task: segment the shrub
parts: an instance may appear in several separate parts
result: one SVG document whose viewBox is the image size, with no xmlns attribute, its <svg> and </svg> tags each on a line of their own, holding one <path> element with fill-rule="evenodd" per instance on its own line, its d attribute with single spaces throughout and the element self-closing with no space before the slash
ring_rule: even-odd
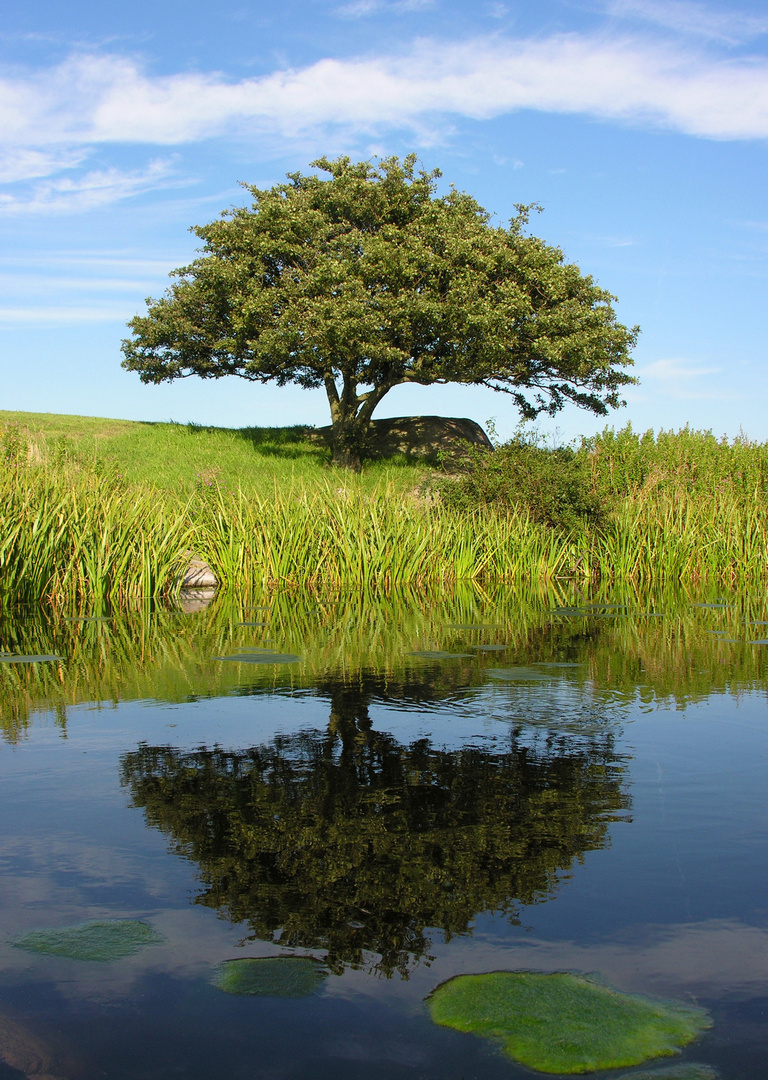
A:
<svg viewBox="0 0 768 1080">
<path fill-rule="evenodd" d="M 525 510 L 534 522 L 569 531 L 582 531 L 586 526 L 604 524 L 608 515 L 608 501 L 599 495 L 593 479 L 591 464 L 588 454 L 570 447 L 546 448 L 539 436 L 519 429 L 513 438 L 492 451 L 474 447 L 469 450 L 461 474 L 441 477 L 433 485 L 446 505 L 462 510 L 488 508 Z"/>
</svg>

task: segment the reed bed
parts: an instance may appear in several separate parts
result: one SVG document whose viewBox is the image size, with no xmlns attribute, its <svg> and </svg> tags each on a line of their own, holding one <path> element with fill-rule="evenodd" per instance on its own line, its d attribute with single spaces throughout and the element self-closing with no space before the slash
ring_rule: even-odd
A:
<svg viewBox="0 0 768 1080">
<path fill-rule="evenodd" d="M 641 482 L 615 496 L 610 515 L 597 527 L 566 529 L 541 523 L 523 506 L 457 508 L 415 488 L 409 492 L 385 479 L 375 487 L 347 477 L 299 478 L 256 491 L 230 490 L 213 482 L 184 497 L 80 468 L 17 461 L 0 468 L 0 597 L 4 602 L 115 603 L 173 594 L 192 552 L 209 563 L 224 589 L 384 589 L 490 582 L 546 581 L 677 582 L 763 585 L 768 574 L 768 503 L 757 466 L 750 472 L 746 488 L 722 478 L 708 487 L 668 474 L 660 483 L 658 461 Z"/>
<path fill-rule="evenodd" d="M 194 527 L 183 507 L 167 508 L 151 489 L 130 489 L 114 484 L 105 484 L 101 478 L 81 472 L 62 477 L 43 469 L 7 470 L 0 480 L 0 597 L 17 602 L 84 600 L 91 602 L 121 601 L 168 592 L 194 537 Z"/>
</svg>

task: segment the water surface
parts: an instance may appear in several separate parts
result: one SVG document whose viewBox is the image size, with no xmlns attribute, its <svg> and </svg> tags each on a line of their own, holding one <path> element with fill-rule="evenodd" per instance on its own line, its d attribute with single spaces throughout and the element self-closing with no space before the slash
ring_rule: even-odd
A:
<svg viewBox="0 0 768 1080">
<path fill-rule="evenodd" d="M 759 644 L 768 614 L 761 598 L 700 595 L 580 594 L 566 590 L 372 598 L 282 595 L 218 600 L 198 611 L 12 611 L 0 616 L 0 654 L 63 658 L 0 664 L 0 860 L 0 1078 L 43 1075 L 79 1080 L 182 1077 L 509 1078 L 531 1077 L 488 1043 L 432 1025 L 422 1001 L 434 987 L 453 974 L 507 969 L 591 972 L 620 989 L 698 1002 L 711 1012 L 714 1027 L 679 1057 L 716 1068 L 723 1080 L 762 1076 L 768 1072 L 766 1013 L 768 962 L 768 871 L 765 858 L 768 646 Z M 149 926 L 162 940 L 108 963 L 35 953 L 14 946 L 21 934 L 91 921 L 133 920 Z M 216 983 L 227 960 L 280 956 L 314 956 L 326 974 L 301 995 L 224 993 Z"/>
</svg>

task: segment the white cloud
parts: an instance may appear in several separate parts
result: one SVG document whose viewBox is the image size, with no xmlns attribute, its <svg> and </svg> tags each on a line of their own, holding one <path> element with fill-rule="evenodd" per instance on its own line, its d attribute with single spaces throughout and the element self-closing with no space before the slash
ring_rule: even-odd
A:
<svg viewBox="0 0 768 1080">
<path fill-rule="evenodd" d="M 522 109 L 577 114 L 667 128 L 710 138 L 768 138 L 768 61 L 761 59 L 724 59 L 712 54 L 662 43 L 594 35 L 565 34 L 531 40 L 510 40 L 499 36 L 452 44 L 421 39 L 400 55 L 347 59 L 323 59 L 303 68 L 279 70 L 259 78 L 231 81 L 216 73 L 146 74 L 132 59 L 116 56 L 77 55 L 51 70 L 0 80 L 0 142 L 11 147 L 70 147 L 107 142 L 175 145 L 217 136 L 276 134 L 285 139 L 332 127 L 370 133 L 385 128 L 438 127 L 440 117 L 490 118 Z"/>
<path fill-rule="evenodd" d="M 738 11 L 731 7 L 726 10 L 719 11 L 688 0 L 612 0 L 607 9 L 610 13 L 621 18 L 633 18 L 660 26 L 683 34 L 733 44 L 768 33 L 768 17 L 759 17 Z"/>
<path fill-rule="evenodd" d="M 96 306 L 66 306 L 0 307 L 0 324 L 19 324 L 33 327 L 37 324 L 69 324 L 118 321 L 125 322 L 132 313 L 124 308 L 108 308 Z"/>
<path fill-rule="evenodd" d="M 168 186 L 170 170 L 169 162 L 159 161 L 151 162 L 147 169 L 127 172 L 114 168 L 91 171 L 77 178 L 48 179 L 34 186 L 31 192 L 20 194 L 0 193 L 0 215 L 17 215 L 46 213 L 77 212 L 93 209 L 164 186 Z"/>
<path fill-rule="evenodd" d="M 0 183 L 4 184 L 50 176 L 65 169 L 73 168 L 81 164 L 86 155 L 82 149 L 70 150 L 42 151 L 27 147 L 11 147 L 7 149 L 0 149 Z"/>
<path fill-rule="evenodd" d="M 663 358 L 637 368 L 635 372 L 639 377 L 641 385 L 647 390 L 651 388 L 654 382 L 660 384 L 653 393 L 662 393 L 666 398 L 681 401 L 714 401 L 739 400 L 742 395 L 712 381 L 707 377 L 721 374 L 723 369 L 717 366 L 708 366 L 677 358 Z M 633 400 L 651 400 L 641 391 L 637 394 L 629 393 Z"/>
<path fill-rule="evenodd" d="M 652 378 L 666 381 L 696 378 L 721 372 L 721 367 L 705 366 L 700 366 L 683 359 L 669 358 L 667 359 L 660 359 L 645 365 L 637 372 L 643 379 Z"/>
<path fill-rule="evenodd" d="M 0 184 L 17 185 L 0 193 L 0 215 L 86 211 L 171 183 L 169 163 L 157 161 L 133 172 L 112 168 L 83 172 L 83 163 L 96 146 L 108 144 L 174 146 L 215 138 L 261 140 L 265 147 L 300 141 L 378 139 L 391 130 L 407 131 L 416 145 L 431 146 L 451 137 L 460 118 L 482 121 L 524 109 L 588 116 L 608 121 L 671 129 L 694 136 L 724 139 L 768 139 L 768 59 L 723 57 L 720 53 L 639 38 L 573 33 L 524 40 L 495 35 L 453 44 L 424 38 L 396 54 L 340 59 L 326 58 L 301 68 L 283 68 L 257 78 L 234 80 L 214 71 L 153 76 L 130 57 L 105 54 L 74 54 L 56 67 L 0 76 Z M 414 10 L 432 0 L 360 0 L 359 15 L 384 3 Z M 614 0 L 619 9 L 654 15 L 656 0 Z M 680 2 L 675 9 L 682 23 L 697 6 Z"/>
<path fill-rule="evenodd" d="M 435 0 L 351 0 L 335 9 L 335 14 L 343 18 L 363 18 L 383 12 L 388 12 L 399 14 L 429 9 L 433 7 Z"/>
</svg>

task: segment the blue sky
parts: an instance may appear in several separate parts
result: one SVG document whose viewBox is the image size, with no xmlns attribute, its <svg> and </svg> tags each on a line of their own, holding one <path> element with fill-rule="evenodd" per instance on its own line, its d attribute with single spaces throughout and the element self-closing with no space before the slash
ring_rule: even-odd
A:
<svg viewBox="0 0 768 1080">
<path fill-rule="evenodd" d="M 505 221 L 520 201 L 542 204 L 531 227 L 618 297 L 620 319 L 643 329 L 634 362 L 641 381 L 609 422 L 641 429 L 691 426 L 768 440 L 768 348 L 766 334 L 768 267 L 768 11 L 761 1 L 719 7 L 686 0 L 611 0 L 463 3 L 448 0 L 288 0 L 266 3 L 136 0 L 128 5 L 17 0 L 5 6 L 0 42 L 0 408 L 227 425 L 328 422 L 325 394 L 221 379 L 146 387 L 119 366 L 126 321 L 166 288 L 168 271 L 191 260 L 197 241 L 187 230 L 245 198 L 238 180 L 268 187 L 323 153 L 363 157 L 411 152 Z M 375 415 L 438 413 L 495 419 L 500 435 L 511 434 L 517 418 L 506 397 L 475 388 L 408 388 L 393 390 Z M 601 428 L 606 421 L 571 409 L 541 426 L 565 439 Z"/>
</svg>

